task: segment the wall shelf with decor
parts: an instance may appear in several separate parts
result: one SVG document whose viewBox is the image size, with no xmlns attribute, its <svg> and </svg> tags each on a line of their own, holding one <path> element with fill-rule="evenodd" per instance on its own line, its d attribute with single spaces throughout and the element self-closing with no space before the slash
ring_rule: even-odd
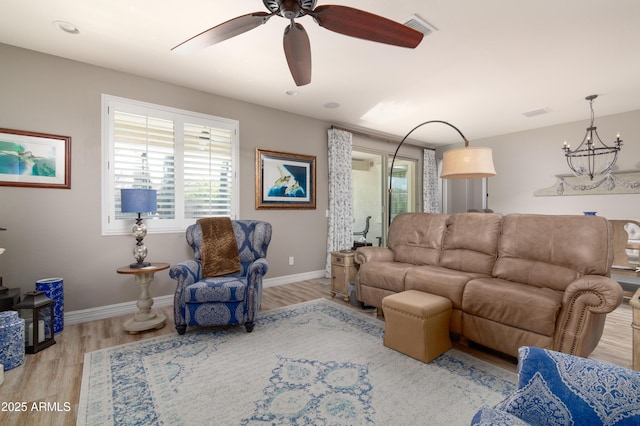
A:
<svg viewBox="0 0 640 426">
<path fill-rule="evenodd" d="M 556 175 L 556 181 L 552 186 L 534 191 L 534 196 L 558 196 L 581 195 L 598 195 L 621 194 L 640 194 L 640 170 L 632 170 L 628 171 L 612 172 L 606 175 L 596 177 L 592 180 L 587 176 L 576 176 L 569 174 L 562 174 Z"/>
</svg>

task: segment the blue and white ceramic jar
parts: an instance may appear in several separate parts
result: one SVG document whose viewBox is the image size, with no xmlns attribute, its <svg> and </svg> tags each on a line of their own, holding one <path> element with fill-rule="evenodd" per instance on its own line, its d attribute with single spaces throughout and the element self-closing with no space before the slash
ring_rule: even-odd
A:
<svg viewBox="0 0 640 426">
<path fill-rule="evenodd" d="M 63 280 L 62 278 L 49 278 L 36 281 L 36 290 L 44 292 L 46 296 L 54 301 L 54 333 L 56 334 L 62 331 L 64 327 L 64 303 Z"/>
<path fill-rule="evenodd" d="M 3 362 L 4 370 L 9 370 L 19 366 L 24 362 L 25 354 L 25 320 L 19 317 L 17 311 L 2 311 L 0 314 L 0 358 Z"/>
</svg>

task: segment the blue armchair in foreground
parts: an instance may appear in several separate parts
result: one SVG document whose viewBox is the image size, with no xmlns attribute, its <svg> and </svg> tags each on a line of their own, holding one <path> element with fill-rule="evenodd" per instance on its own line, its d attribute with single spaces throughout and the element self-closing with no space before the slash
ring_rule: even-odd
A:
<svg viewBox="0 0 640 426">
<path fill-rule="evenodd" d="M 532 347 L 520 347 L 518 358 L 518 390 L 494 407 L 482 407 L 472 420 L 471 425 L 476 426 L 501 425 L 590 425 L 640 425 L 640 373 L 620 367 L 588 359 L 544 349 Z"/>
<path fill-rule="evenodd" d="M 186 231 L 186 238 L 194 253 L 194 259 L 173 265 L 170 269 L 170 277 L 177 280 L 177 286 L 174 298 L 174 314 L 175 326 L 178 334 L 184 334 L 188 326 L 214 326 L 244 324 L 247 332 L 251 332 L 254 326 L 254 322 L 260 307 L 262 296 L 262 280 L 268 269 L 267 249 L 271 239 L 272 229 L 270 224 L 262 221 L 240 220 L 231 220 L 239 255 L 239 271 L 223 275 L 204 278 L 203 273 L 202 253 L 203 243 L 203 232 L 200 224 L 190 225 Z"/>
</svg>

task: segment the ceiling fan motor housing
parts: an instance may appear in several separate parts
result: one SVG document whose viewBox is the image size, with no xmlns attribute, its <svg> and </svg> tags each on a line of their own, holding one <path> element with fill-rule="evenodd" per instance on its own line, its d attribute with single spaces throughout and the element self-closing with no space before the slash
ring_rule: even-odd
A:
<svg viewBox="0 0 640 426">
<path fill-rule="evenodd" d="M 264 5 L 270 12 L 279 14 L 286 19 L 294 19 L 302 15 L 302 10 L 314 10 L 317 0 L 263 0 Z"/>
</svg>

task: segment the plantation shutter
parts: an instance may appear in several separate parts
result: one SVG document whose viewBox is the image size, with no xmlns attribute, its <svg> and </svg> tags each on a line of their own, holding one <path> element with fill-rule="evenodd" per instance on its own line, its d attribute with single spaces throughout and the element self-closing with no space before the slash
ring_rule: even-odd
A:
<svg viewBox="0 0 640 426">
<path fill-rule="evenodd" d="M 196 124 L 184 124 L 184 172 L 185 218 L 192 219 L 214 216 L 229 216 L 232 209 L 232 179 L 233 175 L 232 162 L 232 130 L 218 129 Z"/>
<path fill-rule="evenodd" d="M 201 217 L 223 216 L 236 219 L 239 208 L 238 171 L 239 121 L 194 112 L 103 95 L 103 181 L 103 204 L 102 227 L 103 235 L 119 235 L 128 231 L 137 214 L 121 212 L 121 188 L 153 189 L 157 191 L 157 213 L 144 212 L 146 229 L 155 232 L 181 232 Z"/>
<path fill-rule="evenodd" d="M 129 216 L 121 213 L 120 188 L 152 188 L 157 190 L 158 210 L 156 217 L 163 219 L 174 219 L 176 215 L 175 180 L 175 134 L 173 121 L 119 111 L 114 111 L 114 164 L 115 206 L 116 220 Z"/>
</svg>

